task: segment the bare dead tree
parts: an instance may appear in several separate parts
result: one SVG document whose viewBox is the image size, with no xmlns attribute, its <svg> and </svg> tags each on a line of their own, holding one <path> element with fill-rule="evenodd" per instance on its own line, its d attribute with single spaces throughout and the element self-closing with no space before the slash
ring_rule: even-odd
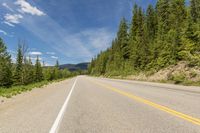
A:
<svg viewBox="0 0 200 133">
<path fill-rule="evenodd" d="M 24 60 L 29 52 L 29 48 L 25 40 L 23 40 L 19 39 L 18 43 L 18 47 L 21 48 L 22 54 L 22 59 Z"/>
</svg>

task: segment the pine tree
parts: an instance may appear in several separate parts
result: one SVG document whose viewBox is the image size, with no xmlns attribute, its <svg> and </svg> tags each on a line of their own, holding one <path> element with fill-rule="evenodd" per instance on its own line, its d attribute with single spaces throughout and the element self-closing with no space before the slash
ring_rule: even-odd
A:
<svg viewBox="0 0 200 133">
<path fill-rule="evenodd" d="M 88 73 L 93 74 L 93 70 L 95 63 L 94 64 L 94 60 L 93 57 L 88 67 Z"/>
<path fill-rule="evenodd" d="M 104 72 L 108 75 L 112 75 L 113 71 L 115 67 L 114 62 L 114 55 L 115 51 L 113 50 L 115 50 L 114 45 L 115 47 L 115 42 L 113 39 L 111 48 L 108 49 L 108 59 L 106 65 L 106 72 Z M 93 59 L 93 65 L 91 66 L 95 66 L 95 59 Z"/>
<path fill-rule="evenodd" d="M 123 18 L 120 23 L 116 39 L 112 42 L 112 51 L 111 49 L 112 56 L 109 56 L 106 52 L 106 54 L 103 52 L 101 53 L 106 55 L 103 57 L 102 57 L 99 55 L 98 54 L 97 61 L 98 59 L 99 58 L 103 58 L 99 60 L 109 60 L 108 63 L 109 63 L 107 66 L 107 63 L 101 63 L 102 66 L 100 67 L 104 68 L 103 72 L 108 71 L 107 67 L 111 67 L 112 68 L 112 72 L 111 73 L 115 74 L 113 75 L 118 75 L 119 69 L 124 69 L 124 64 L 125 60 L 128 60 L 130 56 L 130 48 L 128 42 L 128 27 L 126 23 L 126 20 Z M 100 70 L 102 70 L 99 67 L 97 68 Z M 111 50 L 106 50 L 109 51 Z"/>
<path fill-rule="evenodd" d="M 11 56 L 8 54 L 7 49 L 2 39 L 0 37 L 0 86 L 2 86 L 9 87 L 12 83 L 12 75 L 11 66 L 12 68 L 11 61 Z"/>
<path fill-rule="evenodd" d="M 174 59 L 175 61 L 180 59 L 178 55 L 178 52 L 181 51 L 181 45 L 185 45 L 181 43 L 181 38 L 183 35 L 184 28 L 186 27 L 186 23 L 187 13 L 185 5 L 185 0 L 173 0 L 171 3 L 171 12 L 170 16 L 171 26 L 171 30 L 168 35 L 168 36 L 172 36 L 169 39 L 169 46 L 171 46 L 171 49 L 169 49 L 171 56 L 170 58 Z M 173 43 L 172 41 L 173 39 Z"/>
<path fill-rule="evenodd" d="M 158 26 L 159 30 L 158 28 L 159 34 L 161 34 L 162 35 L 169 31 L 170 27 L 169 28 L 170 22 L 170 18 L 169 20 L 170 16 L 170 4 L 171 0 L 158 0 L 156 7 L 157 12 L 158 16 L 158 23 L 159 21 L 158 25 L 159 24 Z"/>
<path fill-rule="evenodd" d="M 141 8 L 139 8 L 138 17 L 138 36 L 137 34 L 136 39 L 137 53 L 138 51 L 137 55 L 138 55 L 136 64 L 135 63 L 135 67 L 141 69 L 142 71 L 145 67 L 145 66 L 148 62 L 148 57 L 149 53 L 147 41 L 147 36 L 145 28 L 145 21 L 144 14 Z"/>
<path fill-rule="evenodd" d="M 23 83 L 23 76 L 22 78 L 23 74 L 23 60 L 22 49 L 21 45 L 18 45 L 17 56 L 16 65 L 13 80 L 14 80 L 14 84 L 17 85 L 22 85 Z"/>
<path fill-rule="evenodd" d="M 148 71 L 150 70 L 154 72 L 160 69 L 168 66 L 172 64 L 176 64 L 178 61 L 185 60 L 189 62 L 194 65 L 200 65 L 200 1 L 198 0 L 191 0 L 190 8 L 185 5 L 185 0 L 158 0 L 155 8 L 151 5 L 149 5 L 146 11 L 145 15 L 141 8 L 135 4 L 133 11 L 132 22 L 131 20 L 130 28 L 126 25 L 126 21 L 122 20 L 120 24 L 117 36 L 113 41 L 111 47 L 104 51 L 99 53 L 97 57 L 93 58 L 93 59 L 89 68 L 89 72 L 93 74 L 98 74 L 109 75 L 113 76 L 116 75 L 129 74 L 142 71 Z"/>
<path fill-rule="evenodd" d="M 43 79 L 43 74 L 41 64 L 39 58 L 39 57 L 38 55 L 36 60 L 35 67 L 35 81 L 38 82 L 42 81 Z"/>
<path fill-rule="evenodd" d="M 191 0 L 190 3 L 190 8 L 191 6 L 190 11 L 193 22 L 195 22 L 195 23 L 200 21 L 200 1 L 198 0 Z"/>
<path fill-rule="evenodd" d="M 172 28 L 172 24 L 171 14 L 172 10 L 171 5 L 172 0 L 159 0 L 157 3 L 156 7 L 158 19 L 158 31 L 157 36 L 155 40 L 154 47 L 154 54 L 153 54 L 155 59 L 153 60 L 154 64 L 156 67 L 156 69 L 159 69 L 169 65 L 175 63 L 176 58 L 174 55 L 176 54 L 176 50 L 173 48 L 177 45 L 174 45 L 175 41 L 174 41 L 177 36 L 177 35 Z M 171 31 L 170 31 L 171 29 L 173 30 Z M 173 33 L 173 37 L 172 35 Z M 172 43 L 174 44 L 171 44 Z"/>
<path fill-rule="evenodd" d="M 190 6 L 187 18 L 187 23 L 186 27 L 185 34 L 181 36 L 182 45 L 179 52 L 179 56 L 180 58 L 190 62 L 190 64 L 191 66 L 200 65 L 200 58 L 199 54 L 200 50 L 200 15 L 199 10 L 200 12 L 200 1 L 196 0 L 191 0 Z"/>
<path fill-rule="evenodd" d="M 123 18 L 120 23 L 119 32 L 118 30 L 117 38 L 117 42 L 120 46 L 119 47 L 121 51 L 122 58 L 125 60 L 129 59 L 130 55 L 130 48 L 128 42 L 128 28 L 127 23 L 125 19 L 126 18 Z"/>
<path fill-rule="evenodd" d="M 29 79 L 29 75 L 28 72 L 29 74 L 28 61 L 26 57 L 24 57 L 23 71 L 22 78 L 23 76 L 22 80 L 23 78 L 23 84 L 27 85 L 29 82 L 28 77 Z"/>
<path fill-rule="evenodd" d="M 128 40 L 133 41 L 134 41 L 137 34 L 138 28 L 138 7 L 136 3 L 134 6 L 134 7 L 132 20 L 130 30 L 130 34 L 129 38 L 131 38 Z M 130 43 L 132 43 L 131 41 Z"/>
<path fill-rule="evenodd" d="M 138 51 L 137 50 L 138 48 L 136 43 L 137 43 L 136 37 L 137 39 L 139 25 L 138 22 L 138 14 L 139 10 L 137 4 L 135 4 L 134 7 L 133 11 L 133 15 L 130 28 L 129 42 L 130 50 L 131 50 L 130 59 L 131 60 L 130 63 L 130 67 L 135 68 L 135 67 L 137 63 L 138 54 L 137 53 Z"/>
<path fill-rule="evenodd" d="M 34 80 L 33 76 L 34 74 L 34 65 L 33 67 L 32 62 L 30 56 L 28 60 L 27 57 L 24 57 L 23 72 L 23 84 L 27 85 L 28 84 L 32 83 Z"/>
<path fill-rule="evenodd" d="M 59 62 L 60 61 L 56 60 L 56 64 L 55 67 L 58 68 L 59 68 Z"/>
<path fill-rule="evenodd" d="M 125 60 L 129 59 L 130 55 L 130 48 L 128 42 L 128 28 L 127 23 L 125 19 L 126 18 L 123 18 L 120 23 L 119 30 L 117 34 L 117 44 L 120 46 L 117 46 L 118 48 L 119 55 L 122 56 L 118 58 Z"/>
<path fill-rule="evenodd" d="M 97 74 L 102 75 L 104 75 L 106 71 L 106 66 L 108 59 L 108 53 L 107 55 L 108 51 L 109 50 L 102 52 L 98 55 L 96 63 L 97 66 L 96 67 Z"/>
<path fill-rule="evenodd" d="M 182 30 L 180 29 L 184 27 L 185 27 L 186 17 L 187 19 L 187 13 L 185 5 L 185 0 L 173 0 L 171 1 L 170 14 L 170 19 L 169 17 L 171 27 L 169 28 L 174 29 Z"/>
<path fill-rule="evenodd" d="M 59 79 L 60 78 L 59 65 L 59 61 L 57 59 L 56 64 L 54 68 L 54 79 Z"/>
<path fill-rule="evenodd" d="M 28 78 L 29 77 L 28 79 L 30 84 L 31 83 L 34 82 L 34 76 L 33 78 L 34 72 L 34 66 L 31 59 L 31 56 L 29 56 L 28 61 L 29 74 Z"/>
<path fill-rule="evenodd" d="M 155 39 L 157 31 L 157 16 L 155 11 L 152 5 L 149 5 L 147 9 L 146 16 L 146 20 L 147 32 L 148 40 L 152 43 L 153 40 Z"/>
</svg>

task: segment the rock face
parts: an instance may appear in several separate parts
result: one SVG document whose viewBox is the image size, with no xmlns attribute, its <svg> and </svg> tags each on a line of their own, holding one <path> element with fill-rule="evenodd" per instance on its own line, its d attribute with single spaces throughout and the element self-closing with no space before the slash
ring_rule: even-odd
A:
<svg viewBox="0 0 200 133">
<path fill-rule="evenodd" d="M 177 63 L 176 65 L 172 65 L 166 68 L 162 69 L 157 72 L 153 74 L 148 76 L 143 73 L 141 73 L 135 76 L 135 75 L 128 76 L 127 78 L 130 79 L 138 80 L 155 81 L 171 81 L 175 83 L 186 82 L 199 82 L 200 80 L 200 68 L 198 67 L 190 67 L 187 62 L 182 61 L 182 62 Z"/>
</svg>

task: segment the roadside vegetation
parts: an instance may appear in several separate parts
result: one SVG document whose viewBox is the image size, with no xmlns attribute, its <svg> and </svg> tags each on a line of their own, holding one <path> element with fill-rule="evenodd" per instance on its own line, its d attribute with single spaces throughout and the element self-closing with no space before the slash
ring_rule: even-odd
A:
<svg viewBox="0 0 200 133">
<path fill-rule="evenodd" d="M 57 61 L 55 66 L 53 67 L 45 67 L 45 66 L 41 64 L 39 56 L 37 56 L 37 58 L 34 64 L 33 63 L 30 56 L 27 56 L 27 48 L 24 42 L 19 42 L 17 53 L 16 62 L 13 63 L 11 59 L 11 55 L 7 52 L 7 49 L 5 44 L 1 38 L 0 39 L 0 96 L 6 97 L 8 98 L 14 95 L 20 94 L 21 93 L 25 91 L 30 91 L 31 89 L 41 87 L 50 83 L 54 81 L 59 81 L 73 76 L 77 74 L 76 72 L 72 73 L 66 69 L 59 69 L 59 62 Z"/>
<path fill-rule="evenodd" d="M 179 83 L 190 84 L 198 84 L 200 81 L 199 75 L 200 63 L 200 0 L 191 0 L 187 5 L 185 0 L 158 0 L 156 6 L 149 5 L 147 9 L 144 10 L 136 5 L 134 5 L 132 19 L 130 24 L 123 18 L 120 23 L 116 38 L 113 41 L 111 47 L 104 51 L 103 51 L 93 58 L 88 70 L 91 75 L 103 75 L 109 77 L 127 77 L 140 80 L 140 79 L 149 80 L 150 77 L 158 75 L 161 71 L 168 76 L 162 79 L 152 79 L 151 81 L 173 82 L 179 84 Z M 170 71 L 172 73 L 167 73 L 169 69 L 178 67 L 180 63 L 185 65 L 185 69 L 176 73 L 176 69 Z"/>
<path fill-rule="evenodd" d="M 45 81 L 41 81 L 41 82 L 34 83 L 27 85 L 23 85 L 13 86 L 9 88 L 4 88 L 6 87 L 0 88 L 0 96 L 8 98 L 12 98 L 10 97 L 14 96 L 18 94 L 21 94 L 23 92 L 30 91 L 34 88 L 40 88 L 44 86 L 45 85 L 49 84 L 50 82 Z"/>
</svg>

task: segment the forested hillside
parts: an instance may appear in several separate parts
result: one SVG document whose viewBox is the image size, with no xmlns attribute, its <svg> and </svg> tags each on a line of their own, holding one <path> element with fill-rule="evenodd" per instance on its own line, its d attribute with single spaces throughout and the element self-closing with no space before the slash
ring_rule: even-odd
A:
<svg viewBox="0 0 200 133">
<path fill-rule="evenodd" d="M 72 72 L 77 71 L 87 71 L 88 66 L 89 62 L 83 62 L 85 63 L 71 64 L 63 64 L 59 66 L 60 69 L 64 69 L 67 68 L 68 70 Z"/>
<path fill-rule="evenodd" d="M 143 9 L 137 5 L 134 5 L 133 10 L 133 14 L 131 22 L 127 22 L 125 18 L 122 19 L 120 23 L 116 38 L 112 42 L 111 47 L 97 55 L 96 57 L 92 59 L 89 69 L 89 73 L 95 75 L 105 75 L 109 76 L 126 75 L 136 74 L 142 72 L 149 72 L 154 73 L 158 71 L 171 65 L 174 65 L 181 61 L 187 62 L 190 67 L 196 66 L 200 66 L 200 0 L 191 0 L 188 6 L 185 0 L 158 0 L 156 6 L 149 5 L 147 9 Z"/>
</svg>

